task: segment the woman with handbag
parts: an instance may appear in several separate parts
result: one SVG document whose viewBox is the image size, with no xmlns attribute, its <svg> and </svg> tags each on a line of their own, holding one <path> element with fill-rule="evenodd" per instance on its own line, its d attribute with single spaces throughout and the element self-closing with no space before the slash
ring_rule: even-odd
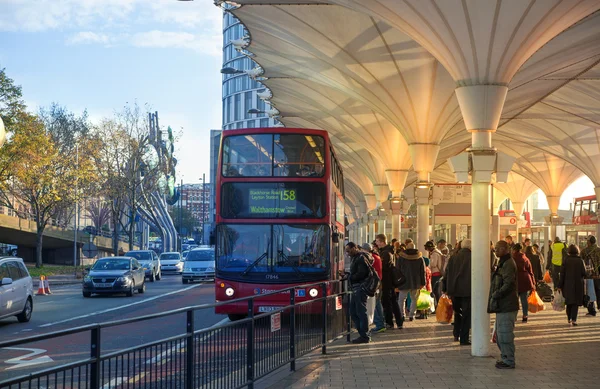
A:
<svg viewBox="0 0 600 389">
<path fill-rule="evenodd" d="M 512 246 L 512 257 L 515 262 L 517 269 L 518 291 L 522 309 L 522 322 L 527 324 L 528 318 L 528 301 L 529 293 L 535 290 L 535 278 L 531 263 L 524 253 L 523 254 L 521 244 L 518 243 Z"/>
</svg>

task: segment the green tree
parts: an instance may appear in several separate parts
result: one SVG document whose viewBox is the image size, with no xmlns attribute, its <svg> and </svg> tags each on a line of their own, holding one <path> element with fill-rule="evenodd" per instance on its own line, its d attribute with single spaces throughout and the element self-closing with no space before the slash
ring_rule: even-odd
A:
<svg viewBox="0 0 600 389">
<path fill-rule="evenodd" d="M 34 216 L 37 229 L 36 266 L 40 267 L 42 263 L 43 234 L 46 227 L 56 215 L 73 204 L 77 197 L 74 187 L 76 182 L 83 188 L 95 180 L 95 171 L 91 158 L 95 147 L 92 142 L 80 140 L 80 157 L 77 162 L 75 153 L 61 153 L 51 134 L 47 129 L 40 117 L 20 111 L 15 119 L 11 138 L 0 151 L 0 163 L 7 163 L 7 166 L 1 166 L 0 170 L 8 171 L 9 180 L 0 182 L 1 199 L 4 205 L 13 208 L 18 213 L 23 213 L 21 206 Z M 15 198 L 18 205 L 10 199 Z"/>
<path fill-rule="evenodd" d="M 22 98 L 22 90 L 21 86 L 15 84 L 13 80 L 7 76 L 4 68 L 0 68 L 0 115 L 8 132 L 11 132 L 20 112 L 25 111 L 26 107 Z"/>
<path fill-rule="evenodd" d="M 195 227 L 200 223 L 187 208 L 177 206 L 170 207 L 169 213 L 180 236 L 191 236 Z"/>
</svg>

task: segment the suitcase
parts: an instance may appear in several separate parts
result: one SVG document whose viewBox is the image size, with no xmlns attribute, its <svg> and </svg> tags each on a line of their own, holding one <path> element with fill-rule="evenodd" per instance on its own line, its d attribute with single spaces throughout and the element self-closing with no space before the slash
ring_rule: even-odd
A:
<svg viewBox="0 0 600 389">
<path fill-rule="evenodd" d="M 552 289 L 549 285 L 542 281 L 538 281 L 536 284 L 536 290 L 541 299 L 545 302 L 552 302 L 554 298 L 554 294 Z"/>
</svg>

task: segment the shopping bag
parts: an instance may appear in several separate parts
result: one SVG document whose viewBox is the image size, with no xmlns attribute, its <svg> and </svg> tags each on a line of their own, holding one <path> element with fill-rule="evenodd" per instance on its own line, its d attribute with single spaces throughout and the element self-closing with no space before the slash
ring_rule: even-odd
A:
<svg viewBox="0 0 600 389">
<path fill-rule="evenodd" d="M 552 281 L 551 275 L 550 274 L 548 270 L 545 273 L 545 274 L 543 278 L 544 282 L 549 283 L 553 282 Z"/>
<path fill-rule="evenodd" d="M 436 314 L 436 319 L 438 323 L 448 324 L 452 321 L 453 311 L 452 303 L 450 299 L 447 295 L 443 294 L 438 302 Z"/>
<path fill-rule="evenodd" d="M 492 332 L 492 336 L 491 339 L 492 343 L 497 343 L 497 320 L 496 322 L 495 320 L 494 325 Z"/>
<path fill-rule="evenodd" d="M 417 300 L 417 310 L 426 310 L 431 308 L 431 299 L 432 301 L 430 294 L 426 289 L 422 289 Z"/>
<path fill-rule="evenodd" d="M 558 290 L 555 292 L 555 296 L 552 305 L 553 310 L 558 311 L 563 311 L 565 308 L 565 300 L 562 294 L 562 291 Z"/>
<path fill-rule="evenodd" d="M 545 309 L 545 307 L 544 303 L 536 291 L 532 291 L 528 299 L 528 311 L 532 313 L 536 313 Z"/>
</svg>

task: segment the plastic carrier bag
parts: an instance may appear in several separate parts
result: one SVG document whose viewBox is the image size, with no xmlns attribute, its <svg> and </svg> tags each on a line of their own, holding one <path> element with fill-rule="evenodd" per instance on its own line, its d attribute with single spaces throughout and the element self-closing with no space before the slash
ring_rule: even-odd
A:
<svg viewBox="0 0 600 389">
<path fill-rule="evenodd" d="M 453 308 L 451 299 L 447 295 L 443 294 L 440 298 L 436 310 L 436 319 L 438 323 L 448 324 L 452 321 L 453 313 Z"/>
<path fill-rule="evenodd" d="M 545 309 L 545 307 L 544 303 L 536 291 L 532 291 L 528 299 L 528 311 L 531 313 L 536 313 Z"/>
<path fill-rule="evenodd" d="M 430 309 L 432 312 L 436 310 L 433 307 L 434 303 L 434 299 L 430 296 L 430 292 L 425 289 L 426 288 L 422 289 L 421 290 L 419 296 L 417 300 L 417 310 L 425 310 Z"/>
<path fill-rule="evenodd" d="M 545 273 L 545 274 L 543 278 L 544 282 L 549 283 L 553 282 L 552 281 L 551 275 L 550 274 L 548 270 Z"/>
<path fill-rule="evenodd" d="M 555 296 L 552 305 L 553 310 L 558 311 L 563 311 L 565 308 L 565 300 L 560 290 L 555 291 Z"/>
</svg>

